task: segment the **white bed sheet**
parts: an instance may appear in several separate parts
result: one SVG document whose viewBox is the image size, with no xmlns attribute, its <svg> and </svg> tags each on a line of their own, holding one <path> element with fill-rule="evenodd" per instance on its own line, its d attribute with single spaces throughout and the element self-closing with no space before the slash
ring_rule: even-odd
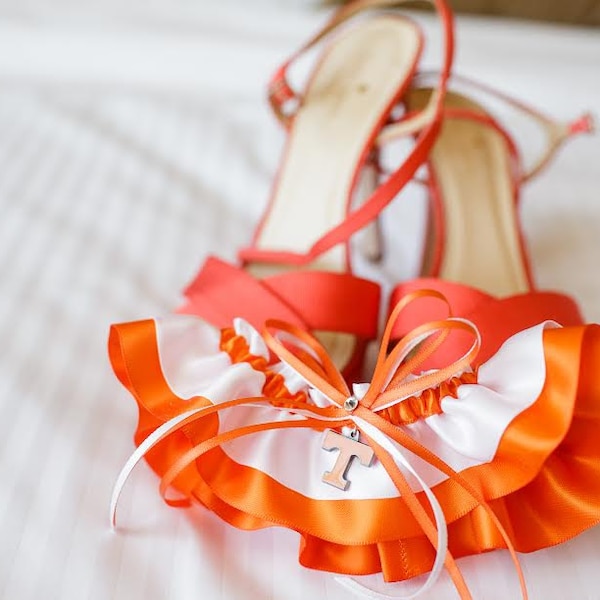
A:
<svg viewBox="0 0 600 600">
<path fill-rule="evenodd" d="M 264 102 L 264 84 L 272 69 L 320 23 L 324 15 L 304 2 L 127 2 L 81 3 L 0 0 L 0 319 L 2 346 L 0 358 L 0 597 L 7 599 L 173 600 L 340 599 L 349 597 L 329 576 L 301 568 L 296 562 L 297 535 L 281 530 L 240 533 L 202 509 L 174 510 L 160 503 L 156 478 L 143 466 L 136 471 L 120 507 L 121 532 L 113 535 L 108 529 L 108 502 L 116 474 L 132 449 L 131 437 L 136 417 L 133 403 L 111 374 L 105 348 L 109 323 L 166 313 L 178 303 L 180 291 L 209 252 L 233 259 L 237 247 L 247 242 L 265 201 L 283 138 Z M 569 118 L 588 108 L 600 113 L 600 38 L 598 31 L 459 18 L 457 70 L 500 87 L 560 117 Z M 566 290 L 578 298 L 588 320 L 600 322 L 600 206 L 598 202 L 600 139 L 589 137 L 575 140 L 546 174 L 526 189 L 522 207 L 525 230 L 539 287 Z M 532 600 L 599 599 L 600 531 L 597 527 L 560 547 L 521 557 Z M 359 264 L 387 285 L 416 273 L 424 209 L 412 192 L 385 212 L 388 257 L 378 271 Z M 516 577 L 506 552 L 459 560 L 476 599 L 490 600 L 519 598 Z M 421 18 L 430 40 L 425 62 L 434 66 L 439 46 L 433 19 Z M 426 598 L 456 598 L 445 576 Z"/>
</svg>

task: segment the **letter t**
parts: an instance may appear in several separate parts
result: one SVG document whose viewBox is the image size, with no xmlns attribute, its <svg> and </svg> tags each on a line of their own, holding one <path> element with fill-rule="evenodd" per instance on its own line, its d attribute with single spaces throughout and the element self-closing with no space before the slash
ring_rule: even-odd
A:
<svg viewBox="0 0 600 600">
<path fill-rule="evenodd" d="M 340 434 L 332 430 L 328 430 L 325 436 L 322 447 L 326 451 L 339 450 L 339 454 L 335 464 L 331 471 L 327 471 L 323 474 L 322 481 L 342 490 L 346 490 L 350 482 L 345 477 L 345 476 L 353 457 L 357 457 L 362 465 L 368 467 L 371 465 L 374 454 L 372 448 L 358 441 Z"/>
</svg>

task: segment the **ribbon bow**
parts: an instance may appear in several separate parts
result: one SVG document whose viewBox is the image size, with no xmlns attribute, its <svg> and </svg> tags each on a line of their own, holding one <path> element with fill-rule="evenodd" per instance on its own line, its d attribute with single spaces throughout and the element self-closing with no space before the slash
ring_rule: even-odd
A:
<svg viewBox="0 0 600 600">
<path fill-rule="evenodd" d="M 481 342 L 478 330 L 470 321 L 449 316 L 445 319 L 426 323 L 414 329 L 399 341 L 388 354 L 388 346 L 393 328 L 401 312 L 415 300 L 426 297 L 437 299 L 444 303 L 450 316 L 450 305 L 443 295 L 432 290 L 422 290 L 407 295 L 395 306 L 386 325 L 372 379 L 362 394 L 363 386 L 356 386 L 352 391 L 322 345 L 309 333 L 291 324 L 276 320 L 267 320 L 262 337 L 273 354 L 299 374 L 309 384 L 309 391 L 325 401 L 325 406 L 318 406 L 309 402 L 261 397 L 235 399 L 215 405 L 194 408 L 174 417 L 159 427 L 143 441 L 127 461 L 117 479 L 111 501 L 111 524 L 115 527 L 117 504 L 124 485 L 133 469 L 149 450 L 170 434 L 219 411 L 240 406 L 268 405 L 295 414 L 294 420 L 268 422 L 244 426 L 215 436 L 200 443 L 182 455 L 163 475 L 160 485 L 160 493 L 168 504 L 175 506 L 187 505 L 189 501 L 167 497 L 167 491 L 178 475 L 194 461 L 207 452 L 232 440 L 262 431 L 287 428 L 311 428 L 323 430 L 331 426 L 352 428 L 371 449 L 386 471 L 415 519 L 436 550 L 436 556 L 432 569 L 424 583 L 416 592 L 395 598 L 414 599 L 432 587 L 445 567 L 448 571 L 462 600 L 473 598 L 448 548 L 448 531 L 443 511 L 434 493 L 412 466 L 402 450 L 408 450 L 454 480 L 483 507 L 502 535 L 517 570 L 523 599 L 528 598 L 523 574 L 510 538 L 480 492 L 463 477 L 428 449 L 413 439 L 400 427 L 396 427 L 377 413 L 440 384 L 470 367 L 479 350 Z M 466 353 L 446 367 L 416 375 L 415 371 L 442 345 L 450 333 L 457 330 L 473 334 L 474 341 Z M 433 519 L 422 505 L 406 479 L 400 467 L 409 472 L 419 483 L 430 505 Z M 352 590 L 373 595 L 372 591 L 350 578 L 338 578 L 340 582 Z"/>
</svg>

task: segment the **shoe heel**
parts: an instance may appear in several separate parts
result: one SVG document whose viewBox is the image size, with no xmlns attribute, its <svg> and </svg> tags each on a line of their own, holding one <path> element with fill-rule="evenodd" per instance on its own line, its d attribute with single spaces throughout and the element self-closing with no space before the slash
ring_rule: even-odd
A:
<svg viewBox="0 0 600 600">
<path fill-rule="evenodd" d="M 384 241 L 382 231 L 382 226 L 381 217 L 378 216 L 366 226 L 361 234 L 359 244 L 359 251 L 364 258 L 372 263 L 379 263 L 383 259 L 384 253 Z M 373 151 L 366 164 L 361 177 L 361 181 L 357 193 L 357 204 L 361 204 L 363 200 L 368 198 L 374 189 L 378 187 L 380 175 L 379 156 L 378 152 Z"/>
</svg>

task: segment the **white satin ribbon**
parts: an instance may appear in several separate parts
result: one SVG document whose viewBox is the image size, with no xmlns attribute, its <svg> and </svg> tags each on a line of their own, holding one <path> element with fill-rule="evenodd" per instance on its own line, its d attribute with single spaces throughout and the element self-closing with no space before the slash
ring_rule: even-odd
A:
<svg viewBox="0 0 600 600">
<path fill-rule="evenodd" d="M 402 595 L 386 596 L 367 587 L 352 578 L 336 578 L 340 583 L 350 590 L 374 598 L 396 598 L 404 600 L 411 600 L 427 592 L 437 581 L 443 569 L 448 550 L 448 536 L 447 523 L 442 508 L 430 487 L 424 482 L 397 445 L 384 433 L 360 417 L 350 416 L 351 419 L 362 432 L 372 439 L 391 455 L 394 461 L 399 467 L 403 467 L 415 477 L 425 494 L 433 511 L 437 532 L 436 555 L 432 569 L 423 585 L 414 592 L 408 595 Z"/>
<path fill-rule="evenodd" d="M 110 521 L 112 530 L 116 530 L 116 513 L 119 500 L 125 485 L 135 467 L 139 462 L 153 447 L 177 428 L 179 424 L 188 418 L 198 414 L 207 409 L 209 407 L 201 407 L 203 408 L 192 409 L 174 417 L 160 426 L 147 437 L 136 449 L 130 456 L 121 470 L 114 485 L 110 503 Z"/>
</svg>

